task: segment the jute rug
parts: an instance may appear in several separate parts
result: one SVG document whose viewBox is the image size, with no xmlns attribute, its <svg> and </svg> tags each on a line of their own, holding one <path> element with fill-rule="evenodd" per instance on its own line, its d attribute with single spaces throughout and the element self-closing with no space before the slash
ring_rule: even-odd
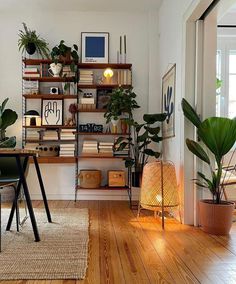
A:
<svg viewBox="0 0 236 284">
<path fill-rule="evenodd" d="M 2 251 L 0 254 L 0 280 L 43 279 L 84 279 L 86 274 L 88 253 L 88 247 L 89 235 L 88 231 L 89 225 L 88 209 L 55 209 L 51 211 L 53 223 L 48 223 L 44 209 L 35 209 L 35 214 L 41 240 L 40 242 L 35 242 L 30 220 L 29 217 L 18 234 L 14 223 L 12 226 L 12 232 L 5 232 L 5 225 L 10 211 L 6 209 L 2 209 Z"/>
</svg>

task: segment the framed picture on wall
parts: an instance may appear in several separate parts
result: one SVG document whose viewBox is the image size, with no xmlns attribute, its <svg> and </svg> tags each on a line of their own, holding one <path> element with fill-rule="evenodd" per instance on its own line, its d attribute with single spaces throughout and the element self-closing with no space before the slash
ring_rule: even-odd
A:
<svg viewBox="0 0 236 284">
<path fill-rule="evenodd" d="M 98 89 L 97 92 L 97 101 L 96 108 L 99 109 L 106 109 L 106 108 L 111 96 L 110 96 L 112 93 L 112 89 Z"/>
<path fill-rule="evenodd" d="M 63 100 L 61 99 L 43 99 L 42 102 L 41 110 L 42 120 L 42 125 L 49 125 L 54 126 L 59 125 L 63 125 Z"/>
<path fill-rule="evenodd" d="M 82 63 L 108 63 L 109 61 L 109 33 L 107 32 L 82 32 L 81 35 L 81 45 L 82 43 L 81 51 L 81 55 Z"/>
<path fill-rule="evenodd" d="M 176 74 L 176 64 L 174 64 L 167 72 L 163 77 L 162 80 L 162 112 L 167 114 L 167 119 L 163 122 L 162 135 L 164 139 L 172 137 L 176 136 L 175 135 L 175 94 Z"/>
</svg>

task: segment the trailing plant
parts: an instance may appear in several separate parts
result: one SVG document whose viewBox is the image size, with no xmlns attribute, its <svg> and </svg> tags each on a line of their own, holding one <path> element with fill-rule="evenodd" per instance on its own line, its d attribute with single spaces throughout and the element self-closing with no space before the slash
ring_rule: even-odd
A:
<svg viewBox="0 0 236 284">
<path fill-rule="evenodd" d="M 200 172 L 197 173 L 199 178 L 194 181 L 199 186 L 203 188 L 209 189 L 214 203 L 218 204 L 222 203 L 223 189 L 222 184 L 225 177 L 222 175 L 223 161 L 224 156 L 231 150 L 236 141 L 236 120 L 222 117 L 209 117 L 202 122 L 195 111 L 189 103 L 184 99 L 182 101 L 182 106 L 183 112 L 185 116 L 197 129 L 197 134 L 200 140 L 200 143 L 190 139 L 186 139 L 186 144 L 189 150 L 201 160 L 208 165 L 210 176 L 209 178 L 206 173 Z M 217 167 L 217 169 L 213 166 L 210 153 L 213 154 Z"/>
<path fill-rule="evenodd" d="M 47 57 L 45 58 L 49 58 L 49 54 L 48 43 L 42 38 L 41 38 L 39 34 L 38 36 L 35 30 L 31 30 L 27 27 L 25 23 L 22 23 L 23 25 L 24 30 L 20 30 L 19 32 L 19 36 L 18 43 L 19 50 L 22 50 L 22 54 L 25 50 L 28 51 L 30 46 L 34 45 L 36 50 L 40 54 L 42 58 Z M 33 51 L 32 55 L 34 53 Z"/>
<path fill-rule="evenodd" d="M 140 124 L 132 119 L 127 120 L 128 125 L 130 126 L 131 132 L 131 136 L 127 138 L 128 137 L 119 137 L 114 145 L 118 145 L 117 151 L 121 151 L 128 147 L 130 150 L 130 157 L 125 158 L 125 166 L 129 168 L 133 168 L 137 172 L 142 172 L 144 166 L 147 162 L 149 156 L 155 157 L 159 159 L 160 153 L 159 151 L 155 151 L 150 147 L 152 142 L 157 143 L 161 142 L 163 138 L 159 135 L 161 130 L 160 124 L 166 119 L 167 115 L 163 113 L 157 114 L 143 114 L 143 122 Z"/>
<path fill-rule="evenodd" d="M 106 107 L 106 111 L 104 115 L 106 119 L 106 123 L 110 123 L 111 119 L 117 120 L 122 113 L 126 113 L 126 114 L 130 119 L 133 118 L 133 113 L 132 113 L 134 109 L 141 108 L 138 104 L 135 99 L 137 95 L 134 93 L 132 88 L 127 89 L 121 88 L 123 87 L 120 87 L 113 89 L 112 94 L 111 92 L 110 98 Z"/>
<path fill-rule="evenodd" d="M 14 137 L 10 137 L 10 138 L 5 136 L 6 130 L 10 125 L 14 124 L 18 117 L 17 113 L 14 111 L 10 109 L 5 109 L 7 103 L 9 99 L 10 98 L 6 98 L 2 103 L 0 106 L 0 148 L 2 148 L 15 147 L 16 143 L 16 138 Z"/>
<path fill-rule="evenodd" d="M 79 80 L 78 72 L 78 65 L 79 59 L 78 50 L 78 46 L 75 44 L 74 43 L 72 47 L 70 47 L 66 45 L 64 40 L 61 40 L 59 44 L 53 47 L 51 51 L 51 56 L 52 60 L 56 65 L 59 61 L 62 62 L 64 66 L 66 63 L 66 61 L 70 61 L 70 64 L 69 64 L 71 72 L 74 72 L 75 74 L 73 77 L 72 75 L 73 81 L 76 85 L 77 84 Z M 65 84 L 64 90 L 67 90 L 69 86 L 69 84 Z M 66 75 L 63 76 L 66 77 Z"/>
</svg>

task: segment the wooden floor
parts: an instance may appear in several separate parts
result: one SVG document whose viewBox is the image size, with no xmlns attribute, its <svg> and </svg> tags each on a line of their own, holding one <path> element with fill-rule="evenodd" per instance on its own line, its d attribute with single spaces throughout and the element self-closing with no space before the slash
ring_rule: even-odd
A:
<svg viewBox="0 0 236 284">
<path fill-rule="evenodd" d="M 128 202 L 106 201 L 79 201 L 75 203 L 72 201 L 52 201 L 49 208 L 65 208 L 70 207 L 89 208 L 90 212 L 90 247 L 88 271 L 86 279 L 81 281 L 72 280 L 6 281 L 0 281 L 0 284 L 6 283 L 23 284 L 95 284 L 118 283 L 118 284 L 159 283 L 236 283 L 236 222 L 233 226 L 231 233 L 229 237 L 220 237 L 207 235 L 197 228 L 182 225 L 171 219 L 166 219 L 166 230 L 162 231 L 159 219 L 154 219 L 152 215 L 143 211 L 139 219 L 136 218 L 136 210 L 131 211 L 128 206 Z M 42 202 L 35 201 L 33 207 L 42 207 Z"/>
</svg>

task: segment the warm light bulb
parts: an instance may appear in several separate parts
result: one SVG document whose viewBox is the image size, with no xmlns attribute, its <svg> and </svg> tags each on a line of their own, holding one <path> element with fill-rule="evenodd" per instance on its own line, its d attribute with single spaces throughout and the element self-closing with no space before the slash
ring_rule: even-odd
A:
<svg viewBox="0 0 236 284">
<path fill-rule="evenodd" d="M 103 74 L 105 76 L 103 77 L 110 78 L 113 76 L 113 72 L 111 68 L 107 68 L 107 70 L 106 68 Z"/>
</svg>

